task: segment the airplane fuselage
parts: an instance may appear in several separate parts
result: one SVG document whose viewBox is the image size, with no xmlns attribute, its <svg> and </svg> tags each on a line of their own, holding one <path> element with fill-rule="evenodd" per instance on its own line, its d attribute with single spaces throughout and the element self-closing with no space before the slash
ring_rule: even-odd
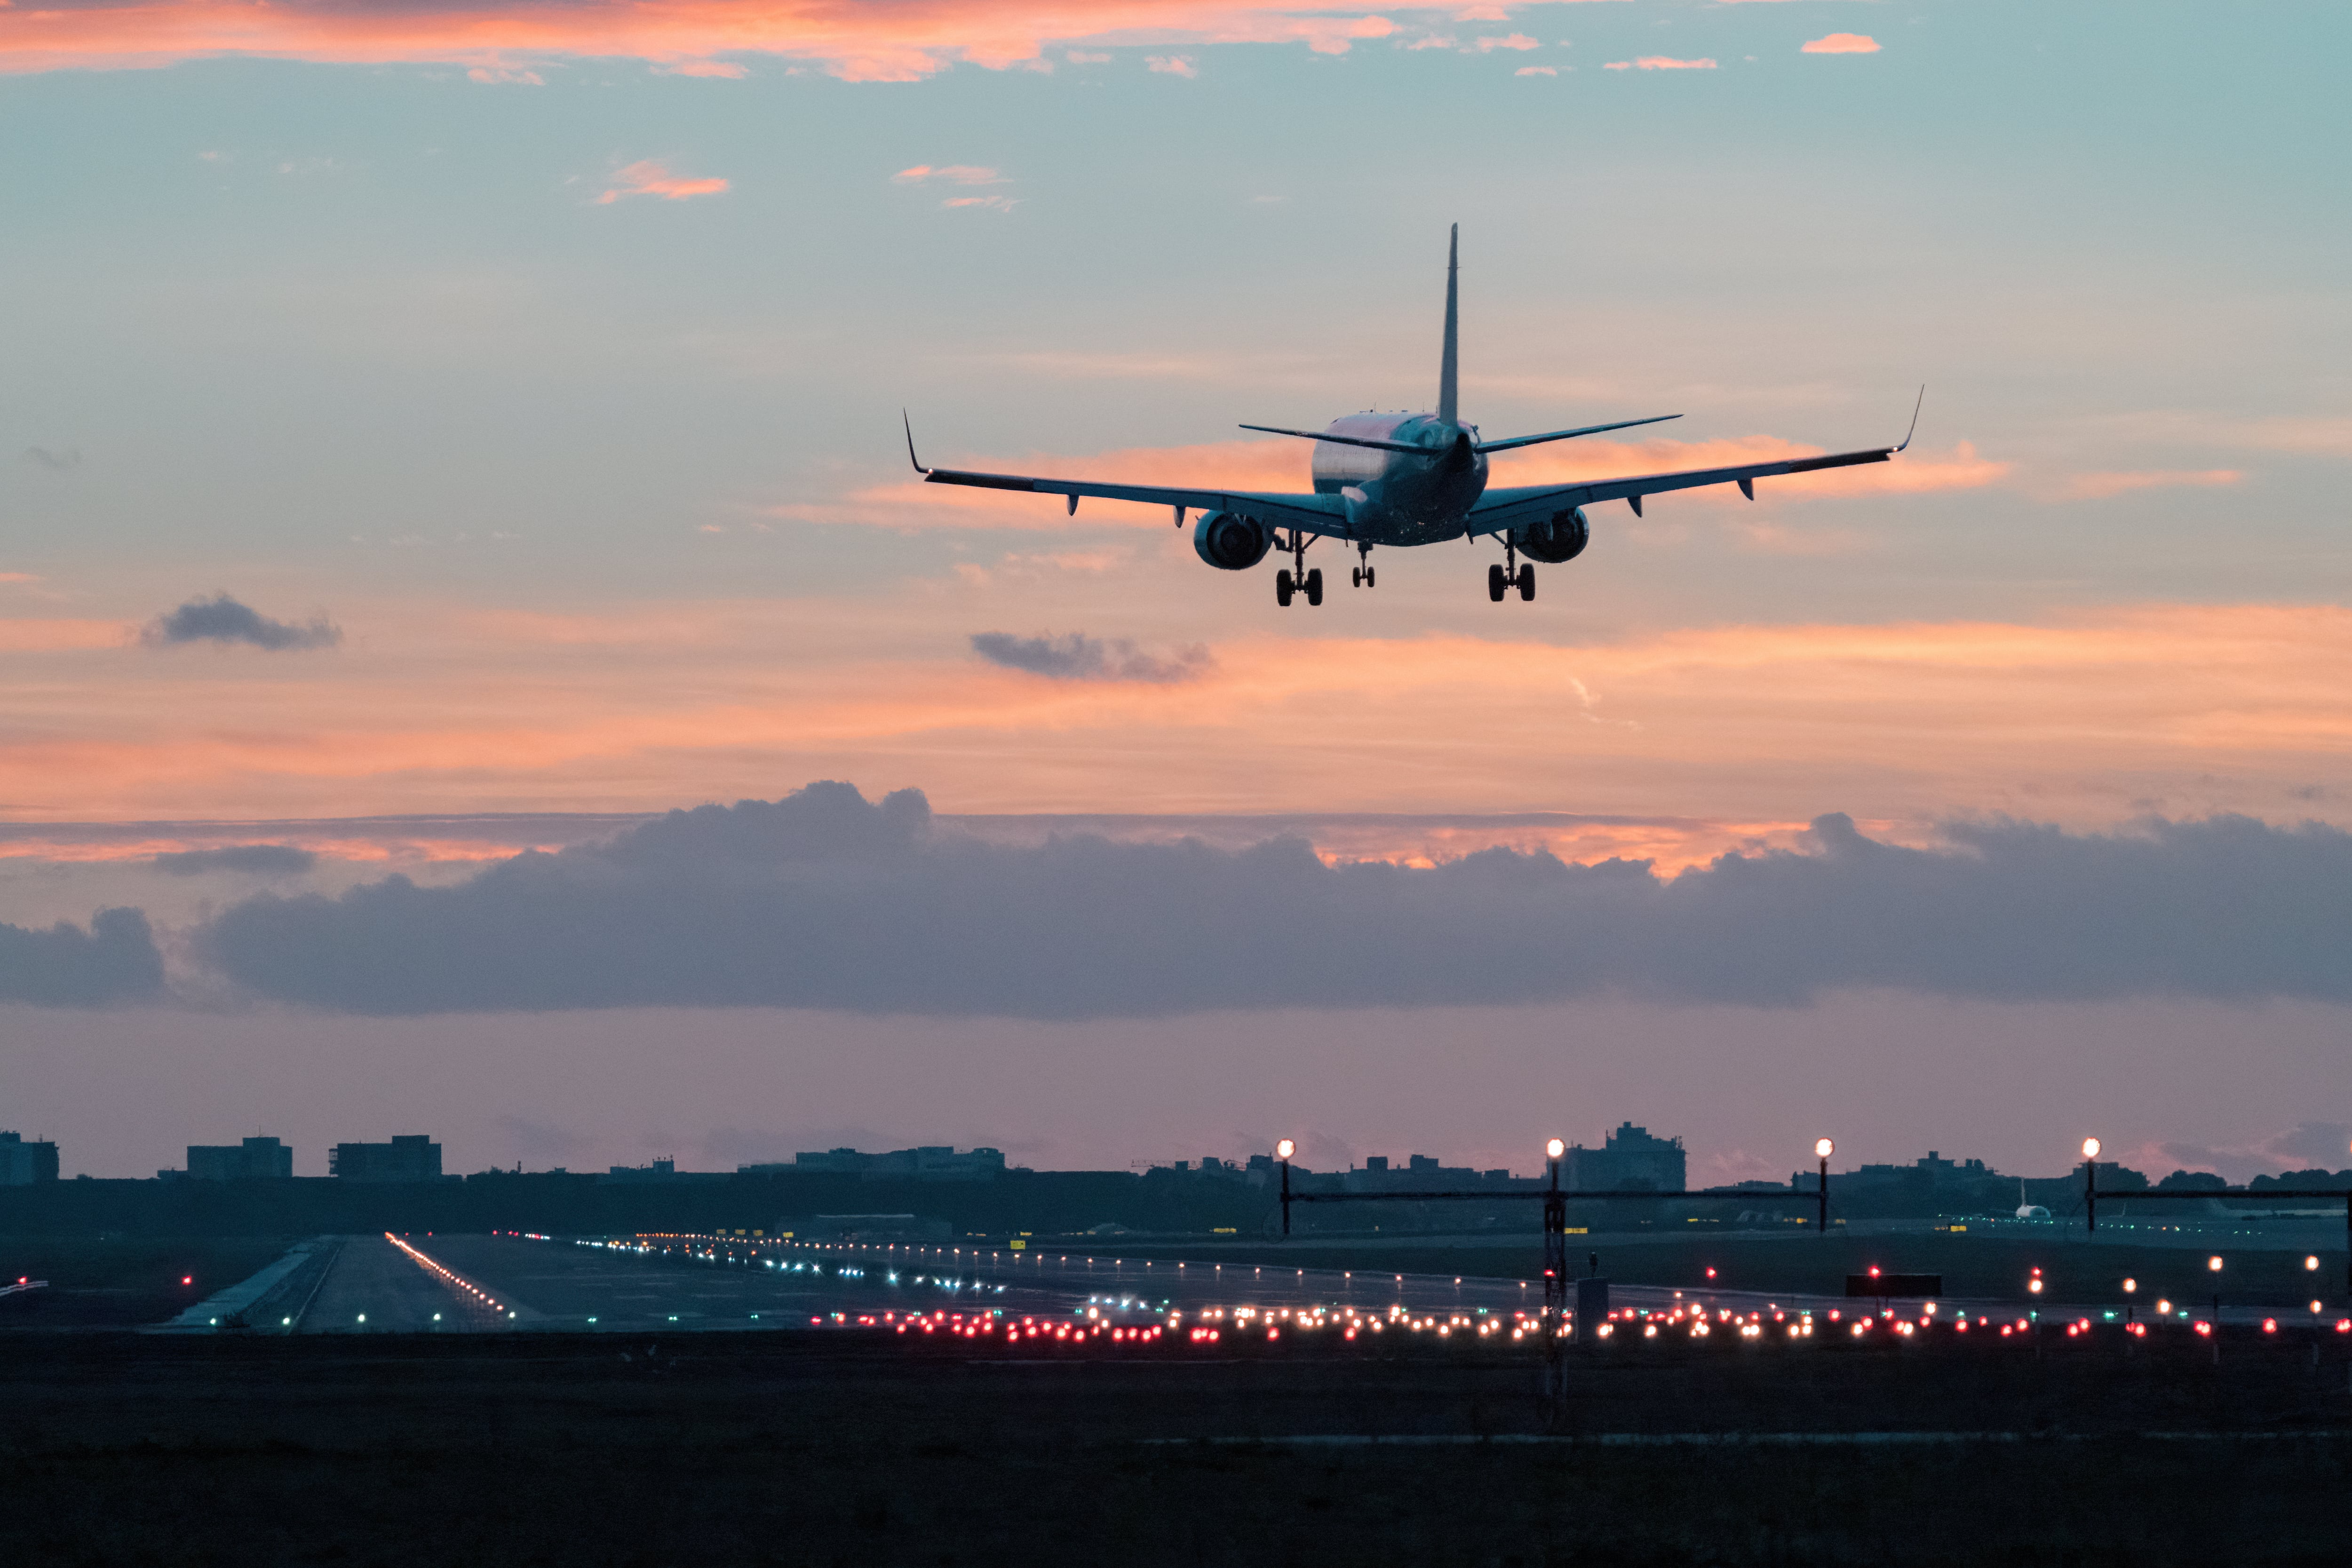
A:
<svg viewBox="0 0 2352 1568">
<path fill-rule="evenodd" d="M 1466 531 L 1466 517 L 1485 491 L 1489 472 L 1486 456 L 1475 450 L 1476 426 L 1449 425 L 1428 414 L 1397 415 L 1360 414 L 1335 419 L 1327 429 L 1332 435 L 1409 444 L 1427 450 L 1411 453 L 1319 441 L 1313 447 L 1311 470 L 1314 492 L 1345 500 L 1350 540 L 1371 544 L 1415 545 L 1458 538 Z"/>
</svg>

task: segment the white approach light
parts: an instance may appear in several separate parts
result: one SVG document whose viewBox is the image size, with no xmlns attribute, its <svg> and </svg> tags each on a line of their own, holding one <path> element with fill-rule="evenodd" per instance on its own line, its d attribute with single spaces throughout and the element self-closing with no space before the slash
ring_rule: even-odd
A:
<svg viewBox="0 0 2352 1568">
<path fill-rule="evenodd" d="M 1296 1151 L 1296 1145 L 1293 1140 L 1286 1138 L 1279 1141 L 1276 1147 L 1276 1152 L 1279 1159 L 1286 1161 L 1292 1158 Z"/>
<path fill-rule="evenodd" d="M 2102 1146 L 2100 1140 L 2095 1136 L 2084 1140 L 2082 1145 L 2082 1152 L 2086 1160 L 2095 1160 L 2101 1152 Z"/>
<path fill-rule="evenodd" d="M 1814 1149 L 1817 1158 L 1827 1159 L 1834 1153 L 1834 1144 L 1832 1140 L 1825 1137 L 1817 1141 Z"/>
<path fill-rule="evenodd" d="M 1559 1159 L 1564 1153 L 1566 1148 L 1563 1139 L 1554 1138 L 1548 1142 L 1546 1148 L 1547 1155 L 1552 1159 Z"/>
</svg>

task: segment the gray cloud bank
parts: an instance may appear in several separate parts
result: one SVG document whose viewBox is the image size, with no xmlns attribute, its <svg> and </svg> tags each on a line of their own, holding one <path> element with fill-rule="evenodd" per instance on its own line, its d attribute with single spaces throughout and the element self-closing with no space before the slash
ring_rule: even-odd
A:
<svg viewBox="0 0 2352 1568">
<path fill-rule="evenodd" d="M 1213 667 L 1213 658 L 1205 645 L 1189 645 L 1162 657 L 1144 652 L 1129 638 L 1098 639 L 1078 632 L 1060 637 L 1022 637 L 1000 632 L 972 634 L 971 647 L 982 658 L 1001 666 L 1059 679 L 1119 681 L 1167 684 L 1196 679 Z"/>
<path fill-rule="evenodd" d="M 1881 988 L 1976 999 L 2089 1000 L 2134 995 L 2352 1000 L 2352 834 L 2225 817 L 2097 835 L 2004 821 L 1951 826 L 1949 849 L 1926 852 L 1870 840 L 1841 815 L 1817 819 L 1804 851 L 1732 855 L 1669 880 L 1641 861 L 1569 866 L 1546 854 L 1490 849 L 1432 868 L 1324 862 L 1295 837 L 1234 849 L 1069 836 L 1023 847 L 939 828 L 919 791 L 869 803 L 848 784 L 819 783 L 782 800 L 671 813 L 600 845 L 517 856 L 455 886 L 428 889 L 396 876 L 330 897 L 260 895 L 230 907 L 193 934 L 196 956 L 254 995 L 372 1016 L 640 1005 L 786 1005 L 876 1013 L 1083 1018 L 1240 1008 L 1538 1003 L 1602 994 L 1669 1001 L 1797 1005 L 1830 990 Z"/>
<path fill-rule="evenodd" d="M 334 647 L 341 641 L 342 632 L 323 616 L 303 624 L 279 621 L 260 614 L 223 592 L 209 599 L 193 599 L 149 623 L 142 630 L 141 640 L 149 647 L 164 647 L 206 641 L 223 645 L 243 644 L 268 651 L 310 650 Z"/>
<path fill-rule="evenodd" d="M 63 922 L 43 931 L 0 923 L 0 1001 L 65 1006 L 81 1006 L 151 999 L 163 994 L 164 967 L 145 915 L 138 910 L 111 909 L 99 911 L 87 929 Z"/>
<path fill-rule="evenodd" d="M 319 858 L 314 852 L 294 845 L 255 843 L 156 854 L 151 862 L 154 868 L 171 875 L 195 876 L 217 870 L 264 875 L 289 875 L 306 872 L 315 868 Z"/>
</svg>

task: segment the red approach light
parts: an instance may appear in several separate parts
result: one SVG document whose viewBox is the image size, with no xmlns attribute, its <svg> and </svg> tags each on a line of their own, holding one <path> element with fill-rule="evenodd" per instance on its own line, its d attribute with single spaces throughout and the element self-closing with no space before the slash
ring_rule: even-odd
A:
<svg viewBox="0 0 2352 1568">
<path fill-rule="evenodd" d="M 184 1276 L 182 1282 L 183 1286 L 192 1286 L 193 1282 L 193 1276 Z"/>
<path fill-rule="evenodd" d="M 1716 1268 L 1712 1267 L 1708 1267 L 1706 1270 L 1706 1277 L 1710 1279 L 1714 1279 L 1717 1276 L 1717 1272 Z M 1872 1272 L 1875 1273 L 1874 1268 Z"/>
</svg>

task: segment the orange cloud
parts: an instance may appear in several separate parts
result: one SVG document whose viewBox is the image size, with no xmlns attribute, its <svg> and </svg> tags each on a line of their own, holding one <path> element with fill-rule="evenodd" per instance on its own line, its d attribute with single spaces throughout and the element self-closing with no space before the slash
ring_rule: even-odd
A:
<svg viewBox="0 0 2352 1568">
<path fill-rule="evenodd" d="M 1633 61 L 1608 62 L 1603 68 L 1612 70 L 1638 69 L 1642 70 L 1717 69 L 1717 63 L 1714 58 L 1682 59 L 1661 56 L 1641 57 Z"/>
<path fill-rule="evenodd" d="M 748 69 L 743 65 L 729 62 L 697 60 L 656 68 L 657 73 L 685 77 L 732 79 L 742 79 L 748 76 Z"/>
<path fill-rule="evenodd" d="M 1880 52 L 1882 47 L 1870 37 L 1853 33 L 1838 32 L 1802 44 L 1801 52 L 1811 54 L 1864 54 Z"/>
<path fill-rule="evenodd" d="M 1574 824 L 1523 836 L 1585 857 L 1722 846 L 1727 835 L 1778 833 L 1831 808 L 1879 823 L 1918 823 L 1959 809 L 2097 825 L 2146 811 L 2352 818 L 2352 802 L 2312 786 L 2344 775 L 2352 743 L 2340 673 L 2352 659 L 2352 607 L 2147 605 L 2023 624 L 1979 622 L 1705 626 L 1568 641 L 1591 617 L 1513 605 L 1488 634 L 1356 635 L 1346 592 L 1308 628 L 1274 621 L 1264 581 L 1211 574 L 1170 539 L 1168 559 L 1096 584 L 1085 629 L 1213 644 L 1215 667 L 1176 686 L 1040 681 L 972 658 L 963 634 L 996 626 L 1069 631 L 1068 595 L 1055 584 L 962 585 L 951 575 L 864 602 L 744 600 L 633 606 L 572 617 L 370 609 L 375 637 L 334 667 L 259 670 L 233 681 L 131 659 L 76 652 L 0 694 L 0 792 L 16 821 L 289 817 L 494 811 L 635 810 L 777 793 L 779 778 L 850 777 L 874 788 L 922 784 L 943 812 L 1575 812 L 1634 819 L 1613 840 Z M 1399 555 L 1379 594 L 1444 567 L 1474 596 L 1470 552 L 1454 563 Z M 1368 832 L 1334 852 L 1432 853 L 1467 842 Z M 1201 622 L 1244 596 L 1254 607 L 1223 636 Z M 1545 568 L 1548 596 L 1576 591 L 1573 568 Z"/>
<path fill-rule="evenodd" d="M 2235 484 L 2244 477 L 2240 469 L 2165 470 L 2094 472 L 2074 476 L 2059 490 L 2062 500 L 2097 500 L 2147 489 L 2185 487 L 2217 487 Z"/>
<path fill-rule="evenodd" d="M 551 0 L 544 5 L 488 0 L 425 0 L 397 6 L 345 5 L 334 0 L 132 0 L 121 5 L 48 7 L 0 5 L 0 71 L 151 68 L 205 58 L 247 57 L 352 63 L 455 63 L 499 70 L 509 62 L 578 58 L 635 58 L 669 66 L 753 53 L 807 62 L 853 81 L 915 81 L 961 60 L 998 69 L 1037 60 L 1047 47 L 1088 41 L 1151 44 L 1301 42 L 1317 52 L 1343 53 L 1357 40 L 1388 37 L 1396 25 L 1378 15 L 1295 14 L 1299 5 L 1275 0 L 929 0 L 883 6 L 855 0 Z"/>
<path fill-rule="evenodd" d="M 668 200 L 680 200 L 700 195 L 721 194 L 730 189 L 730 182 L 723 178 L 683 178 L 673 175 L 665 164 L 656 160 L 643 160 L 625 166 L 615 173 L 613 184 L 596 198 L 596 205 L 610 205 L 625 196 L 651 195 Z"/>
<path fill-rule="evenodd" d="M 1169 527 L 1168 509 L 1099 500 L 1083 500 L 1075 518 L 1057 496 L 931 485 L 911 477 L 854 492 L 843 504 L 797 503 L 776 508 L 774 514 L 806 521 L 867 522 L 899 528 L 932 526 L 1053 530 L 1109 526 Z M 1016 457 L 955 458 L 947 467 L 1138 484 L 1265 491 L 1302 491 L 1308 487 L 1308 447 L 1304 441 L 1252 439 L 1181 447 L 1129 449 L 1082 457 L 1033 453 Z M 1581 439 L 1497 456 L 1490 471 L 1492 487 L 1574 483 L 1601 479 L 1820 456 L 1825 448 L 1764 436 L 1703 441 Z M 1983 458 L 1965 441 L 1943 456 L 1918 447 L 1885 464 L 1759 479 L 1757 500 L 1906 494 L 1980 488 L 2007 477 L 2011 465 Z M 1653 500 L 1652 508 L 1689 502 L 1747 505 L 1738 490 L 1728 485 Z"/>
<path fill-rule="evenodd" d="M 1005 183 L 1000 170 L 992 167 L 960 164 L 944 166 L 917 165 L 899 171 L 891 177 L 895 183 L 919 184 L 934 180 L 966 185 L 987 184 Z"/>
</svg>

